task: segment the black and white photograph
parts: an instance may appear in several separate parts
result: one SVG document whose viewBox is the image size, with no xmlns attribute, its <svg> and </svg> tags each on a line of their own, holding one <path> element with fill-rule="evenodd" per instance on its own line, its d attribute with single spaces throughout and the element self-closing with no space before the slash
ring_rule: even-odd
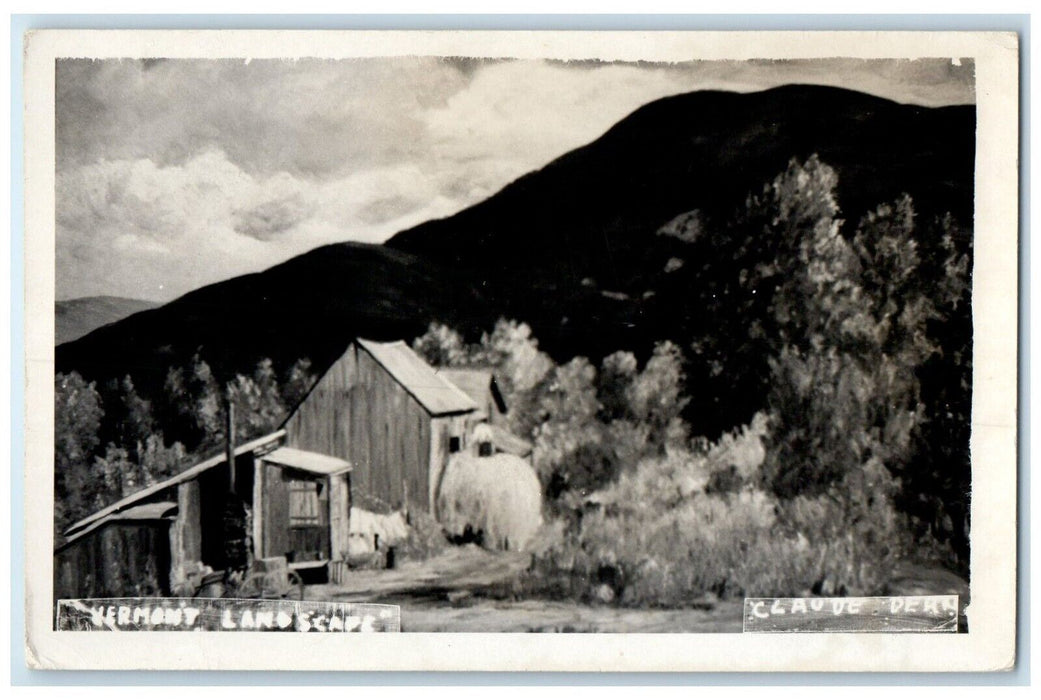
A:
<svg viewBox="0 0 1041 700">
<path fill-rule="evenodd" d="M 40 111 L 41 167 L 53 181 L 36 218 L 53 231 L 32 262 L 51 267 L 27 308 L 43 346 L 38 384 L 42 444 L 26 464 L 27 500 L 39 492 L 29 589 L 49 639 L 90 647 L 124 631 L 149 646 L 156 632 L 220 630 L 213 644 L 235 644 L 230 631 L 360 632 L 437 633 L 448 643 L 472 633 L 536 633 L 517 645 L 594 643 L 604 635 L 726 635 L 728 645 L 806 642 L 821 655 L 829 632 L 906 650 L 909 665 L 942 663 L 935 650 L 977 633 L 1007 651 L 1015 620 L 1015 115 L 987 131 L 982 103 L 999 91 L 1015 105 L 1015 35 L 979 36 L 980 53 L 937 51 L 908 57 L 908 41 L 833 36 L 823 54 L 782 35 L 755 56 L 756 32 L 735 36 L 733 58 L 705 50 L 696 33 L 672 34 L 659 57 L 652 33 L 623 41 L 585 35 L 586 58 L 560 33 L 493 52 L 487 40 L 441 37 L 438 50 L 399 32 L 391 45 L 340 34 L 349 55 L 294 52 L 236 53 L 235 35 L 179 34 L 158 46 L 199 46 L 199 51 L 160 51 L 115 33 L 97 37 L 98 53 L 60 48 L 36 63 L 52 112 Z"/>
</svg>

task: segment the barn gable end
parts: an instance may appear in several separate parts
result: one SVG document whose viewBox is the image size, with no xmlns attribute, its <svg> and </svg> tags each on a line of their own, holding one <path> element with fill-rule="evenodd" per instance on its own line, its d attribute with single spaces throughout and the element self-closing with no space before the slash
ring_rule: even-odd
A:
<svg viewBox="0 0 1041 700">
<path fill-rule="evenodd" d="M 469 396 L 440 376 L 403 342 L 381 343 L 359 339 L 331 366 L 285 423 L 288 445 L 343 458 L 353 465 L 351 490 L 359 498 L 372 500 L 386 509 L 418 506 L 432 512 L 433 492 L 436 477 L 443 466 L 440 443 L 463 433 L 461 417 L 477 412 L 477 406 Z"/>
</svg>

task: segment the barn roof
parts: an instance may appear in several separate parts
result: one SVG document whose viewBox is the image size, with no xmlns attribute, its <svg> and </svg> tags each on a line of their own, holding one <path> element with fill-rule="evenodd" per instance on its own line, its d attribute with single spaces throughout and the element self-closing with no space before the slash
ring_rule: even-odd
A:
<svg viewBox="0 0 1041 700">
<path fill-rule="evenodd" d="M 490 391 L 500 413 L 506 413 L 507 409 L 504 399 L 492 371 L 486 368 L 440 368 L 436 371 L 473 399 L 479 406 L 484 404 L 486 394 Z"/>
<path fill-rule="evenodd" d="M 168 479 L 141 490 L 110 505 L 75 523 L 65 530 L 65 534 L 69 536 L 87 526 L 110 515 L 124 510 L 133 505 L 151 497 L 179 484 L 193 479 L 202 473 L 225 462 L 226 457 L 223 452 L 207 459 Z M 278 431 L 243 444 L 235 448 L 235 455 L 237 456 L 266 447 L 270 443 L 278 440 L 285 436 L 285 430 Z"/>
<path fill-rule="evenodd" d="M 325 475 L 339 474 L 351 470 L 351 464 L 339 458 L 289 447 L 280 447 L 265 455 L 261 458 L 267 462 L 316 474 Z"/>
<path fill-rule="evenodd" d="M 115 512 L 94 521 L 88 526 L 78 531 L 66 540 L 62 547 L 64 548 L 92 532 L 111 522 L 140 521 L 153 521 L 171 519 L 179 506 L 175 503 L 163 501 L 138 505 L 119 512 Z"/>
<path fill-rule="evenodd" d="M 467 394 L 444 377 L 428 364 L 403 341 L 380 343 L 359 338 L 356 342 L 367 352 L 429 413 L 434 416 L 459 413 L 467 413 L 478 409 L 478 405 Z"/>
</svg>

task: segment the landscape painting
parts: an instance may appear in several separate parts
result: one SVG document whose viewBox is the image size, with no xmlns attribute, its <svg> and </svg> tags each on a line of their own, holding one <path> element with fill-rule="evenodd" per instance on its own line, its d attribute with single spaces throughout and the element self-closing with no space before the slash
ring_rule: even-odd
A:
<svg viewBox="0 0 1041 700">
<path fill-rule="evenodd" d="M 978 576 L 1016 575 L 1000 557 L 981 570 L 979 532 L 1000 509 L 980 520 L 976 412 L 980 407 L 978 272 L 980 212 L 984 62 L 968 53 L 901 58 L 580 59 L 485 53 L 471 49 L 320 58 L 55 55 L 46 68 L 53 71 L 53 514 L 32 557 L 48 562 L 50 633 L 81 645 L 66 629 L 197 629 L 475 633 L 535 632 L 540 639 L 599 638 L 603 633 L 948 632 L 970 637 L 998 618 L 972 616 Z M 1015 465 L 988 465 L 998 477 Z"/>
</svg>

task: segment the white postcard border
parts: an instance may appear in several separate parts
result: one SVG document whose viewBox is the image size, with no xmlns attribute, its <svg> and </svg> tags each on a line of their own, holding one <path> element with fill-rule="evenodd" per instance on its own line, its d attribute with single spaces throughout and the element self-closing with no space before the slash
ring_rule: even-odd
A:
<svg viewBox="0 0 1041 700">
<path fill-rule="evenodd" d="M 642 32 L 366 31 L 42 31 L 28 35 L 25 70 L 25 347 L 26 357 L 25 512 L 26 656 L 30 667 L 76 669 L 666 671 L 977 671 L 1009 668 L 1015 659 L 1018 202 L 1018 42 L 1015 34 L 992 32 Z M 149 57 L 336 58 L 417 55 L 668 61 L 763 58 L 908 58 L 931 57 L 974 58 L 976 69 L 977 119 L 976 205 L 973 286 L 974 353 L 972 451 L 973 465 L 970 633 L 955 635 L 800 634 L 794 641 L 785 635 L 683 634 L 509 634 L 295 635 L 194 633 L 74 633 L 52 631 L 52 512 L 55 225 L 54 60 L 59 57 L 132 58 Z"/>
</svg>

